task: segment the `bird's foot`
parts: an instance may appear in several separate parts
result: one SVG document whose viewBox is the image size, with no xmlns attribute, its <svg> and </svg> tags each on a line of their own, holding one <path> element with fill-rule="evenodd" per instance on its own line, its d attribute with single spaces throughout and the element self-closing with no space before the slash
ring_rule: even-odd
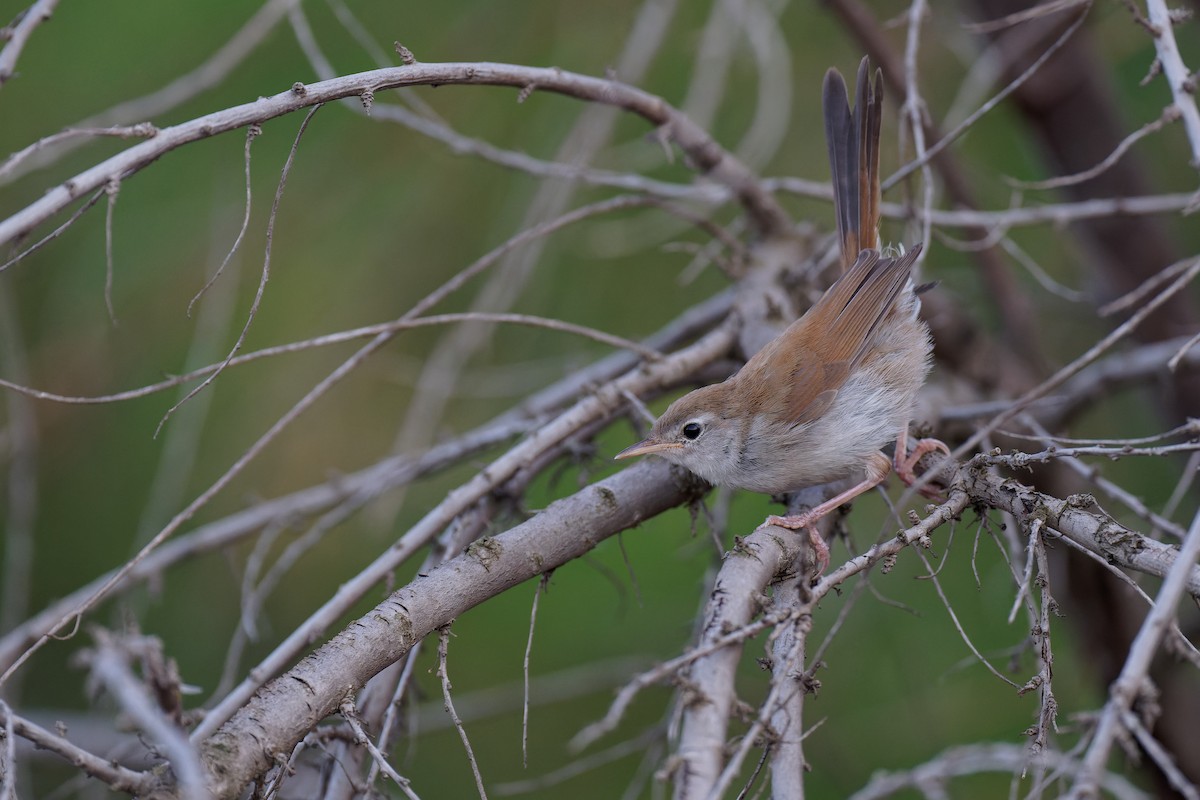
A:
<svg viewBox="0 0 1200 800">
<path fill-rule="evenodd" d="M 815 576 L 822 575 L 828 566 L 830 559 L 830 550 L 820 532 L 813 524 L 824 514 L 814 514 L 810 511 L 804 514 L 783 516 L 775 515 L 769 515 L 758 528 L 758 530 L 773 526 L 777 526 L 793 530 L 805 530 L 808 535 L 815 562 Z"/>
<path fill-rule="evenodd" d="M 914 469 L 924 455 L 931 453 L 939 453 L 948 458 L 951 453 L 950 448 L 940 440 L 931 438 L 924 438 L 916 441 L 912 450 L 905 454 L 906 447 L 902 439 L 898 444 L 894 455 L 893 468 L 896 474 L 906 485 L 911 487 L 917 480 Z M 944 499 L 941 491 L 935 486 L 926 482 L 919 490 L 922 495 L 931 500 L 940 500 Z"/>
</svg>

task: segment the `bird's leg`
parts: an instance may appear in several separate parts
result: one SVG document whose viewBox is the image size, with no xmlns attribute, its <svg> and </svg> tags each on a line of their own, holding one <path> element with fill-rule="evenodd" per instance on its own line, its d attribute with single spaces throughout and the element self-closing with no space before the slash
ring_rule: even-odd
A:
<svg viewBox="0 0 1200 800">
<path fill-rule="evenodd" d="M 840 506 L 881 483 L 891 468 L 891 461 L 882 453 L 876 453 L 869 462 L 866 469 L 867 474 L 864 480 L 802 514 L 785 516 L 773 515 L 768 516 L 758 529 L 774 526 L 778 526 L 794 530 L 806 529 L 816 558 L 816 574 L 821 575 L 829 564 L 829 548 L 814 523 Z"/>
<path fill-rule="evenodd" d="M 950 448 L 944 443 L 939 440 L 931 438 L 924 438 L 917 440 L 910 454 L 907 449 L 907 425 L 900 432 L 897 438 L 893 459 L 893 467 L 897 475 L 906 485 L 911 486 L 916 482 L 917 478 L 913 469 L 923 456 L 932 452 L 939 452 L 948 457 L 951 453 Z M 941 499 L 941 492 L 935 487 L 927 483 L 918 490 L 922 495 L 930 499 L 936 500 Z"/>
</svg>

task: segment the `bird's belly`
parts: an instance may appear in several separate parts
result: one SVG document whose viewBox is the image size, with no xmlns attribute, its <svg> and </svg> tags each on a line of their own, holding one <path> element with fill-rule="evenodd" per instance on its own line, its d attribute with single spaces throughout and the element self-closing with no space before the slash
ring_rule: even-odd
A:
<svg viewBox="0 0 1200 800">
<path fill-rule="evenodd" d="M 871 456 L 895 439 L 902 427 L 908 424 L 916 392 L 924 374 L 914 376 L 915 380 L 889 384 L 881 382 L 874 376 L 862 372 L 851 376 L 828 411 L 810 424 L 795 427 L 762 419 L 750 431 L 735 470 L 721 482 L 734 487 L 759 492 L 777 494 L 852 477 L 861 478 Z"/>
</svg>

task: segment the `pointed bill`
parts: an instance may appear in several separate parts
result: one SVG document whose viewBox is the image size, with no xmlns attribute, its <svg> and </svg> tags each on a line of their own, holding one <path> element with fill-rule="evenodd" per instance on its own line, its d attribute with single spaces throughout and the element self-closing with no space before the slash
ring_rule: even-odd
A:
<svg viewBox="0 0 1200 800">
<path fill-rule="evenodd" d="M 683 445 L 675 442 L 663 442 L 651 439 L 647 439 L 630 446 L 619 453 L 613 458 L 618 460 L 661 452 L 667 450 L 682 449 Z"/>
</svg>

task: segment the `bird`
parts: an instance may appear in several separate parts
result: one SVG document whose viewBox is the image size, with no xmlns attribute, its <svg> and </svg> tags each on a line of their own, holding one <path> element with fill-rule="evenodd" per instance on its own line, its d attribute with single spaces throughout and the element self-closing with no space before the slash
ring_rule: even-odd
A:
<svg viewBox="0 0 1200 800">
<path fill-rule="evenodd" d="M 910 275 L 922 245 L 883 254 L 879 250 L 880 149 L 883 97 L 883 74 L 864 57 L 857 71 L 856 105 L 851 109 L 844 79 L 835 68 L 826 73 L 823 86 L 823 113 L 832 180 L 842 274 L 810 309 L 750 358 L 738 372 L 723 382 L 699 388 L 674 401 L 656 421 L 646 438 L 617 453 L 616 459 L 655 454 L 686 468 L 711 484 L 776 495 L 831 482 L 855 478 L 855 485 L 800 515 L 769 515 L 759 528 L 774 525 L 807 532 L 816 556 L 816 575 L 825 572 L 830 552 L 813 523 L 838 507 L 881 483 L 892 469 L 908 486 L 915 481 L 914 467 L 927 452 L 949 453 L 949 447 L 935 439 L 919 439 L 909 451 L 907 431 L 917 394 L 931 367 L 932 342 L 928 327 L 919 317 L 920 303 Z M 891 459 L 882 450 L 893 440 L 896 444 Z"/>
</svg>

